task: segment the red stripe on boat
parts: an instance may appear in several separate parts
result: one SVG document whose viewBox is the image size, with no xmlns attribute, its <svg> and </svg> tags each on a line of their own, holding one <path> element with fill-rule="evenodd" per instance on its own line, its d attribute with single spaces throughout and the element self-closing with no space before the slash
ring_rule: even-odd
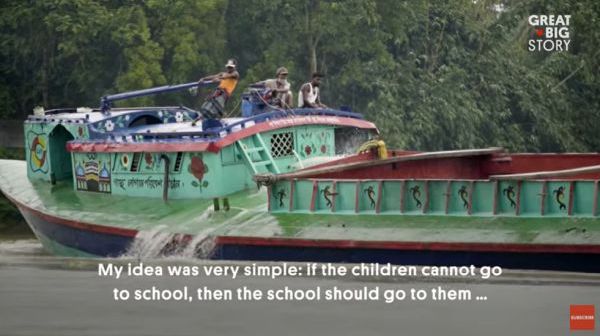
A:
<svg viewBox="0 0 600 336">
<path fill-rule="evenodd" d="M 138 232 L 138 230 L 113 227 L 91 224 L 50 215 L 30 207 L 7 195 L 5 196 L 20 208 L 20 210 L 29 212 L 30 213 L 49 222 L 83 230 L 101 233 L 130 237 L 135 237 Z"/>
<path fill-rule="evenodd" d="M 487 252 L 508 252 L 531 253 L 585 253 L 600 254 L 600 245 L 582 245 L 536 244 L 488 243 L 461 243 L 439 242 L 404 242 L 382 241 L 338 240 L 305 239 L 293 238 L 271 238 L 251 237 L 229 236 L 218 236 L 216 240 L 217 245 L 239 245 L 262 246 L 295 247 L 331 248 L 350 249 L 378 249 L 393 250 L 446 251 Z"/>
</svg>

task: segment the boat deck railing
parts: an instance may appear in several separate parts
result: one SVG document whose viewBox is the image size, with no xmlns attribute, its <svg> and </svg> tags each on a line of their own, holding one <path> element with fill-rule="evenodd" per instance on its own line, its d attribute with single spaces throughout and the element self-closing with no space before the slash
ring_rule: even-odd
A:
<svg viewBox="0 0 600 336">
<path fill-rule="evenodd" d="M 236 131 L 242 129 L 261 123 L 269 121 L 297 116 L 318 116 L 341 117 L 364 120 L 363 114 L 358 113 L 329 109 L 322 109 L 302 108 L 304 109 L 284 110 L 277 110 L 255 115 L 236 122 L 218 127 L 210 128 L 205 130 L 184 132 L 179 131 L 154 133 L 150 132 L 143 132 L 123 134 L 115 134 L 114 137 L 121 137 L 130 136 L 134 139 L 140 140 L 167 139 L 202 139 L 223 137 Z"/>
<path fill-rule="evenodd" d="M 363 214 L 470 216 L 488 217 L 495 216 L 544 218 L 549 217 L 572 217 L 595 218 L 599 216 L 600 202 L 599 179 L 537 179 L 533 180 L 493 179 L 373 179 L 301 178 L 278 181 L 268 186 L 268 208 L 270 212 L 277 213 Z"/>
</svg>

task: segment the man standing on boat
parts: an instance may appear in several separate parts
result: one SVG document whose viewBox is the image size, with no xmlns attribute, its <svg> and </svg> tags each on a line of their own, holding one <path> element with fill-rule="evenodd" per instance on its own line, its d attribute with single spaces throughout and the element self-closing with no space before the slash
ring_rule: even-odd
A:
<svg viewBox="0 0 600 336">
<path fill-rule="evenodd" d="M 212 82 L 219 82 L 217 89 L 211 94 L 201 106 L 200 111 L 204 119 L 217 119 L 223 117 L 224 107 L 226 102 L 231 96 L 239 80 L 239 74 L 236 69 L 236 61 L 233 59 L 229 59 L 226 65 L 226 71 L 213 75 L 204 77 L 199 80 L 199 83 Z M 191 124 L 194 126 L 196 122 L 200 119 L 200 117 Z"/>
<path fill-rule="evenodd" d="M 270 90 L 272 100 L 274 105 L 284 108 L 291 108 L 292 106 L 293 95 L 290 89 L 291 85 L 287 80 L 288 74 L 288 70 L 284 67 L 279 67 L 276 72 L 276 79 L 268 79 L 264 81 L 258 82 L 252 85 L 266 88 Z"/>
<path fill-rule="evenodd" d="M 298 99 L 298 107 L 303 108 L 327 108 L 327 106 L 321 103 L 320 98 L 319 86 L 322 78 L 325 77 L 321 74 L 317 72 L 312 74 L 312 78 L 310 82 L 303 84 L 300 89 Z"/>
</svg>

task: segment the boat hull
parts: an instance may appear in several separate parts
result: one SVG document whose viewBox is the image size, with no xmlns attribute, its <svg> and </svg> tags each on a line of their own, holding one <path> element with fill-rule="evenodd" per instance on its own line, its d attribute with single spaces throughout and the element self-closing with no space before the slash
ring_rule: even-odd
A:
<svg viewBox="0 0 600 336">
<path fill-rule="evenodd" d="M 125 254 L 136 257 L 176 254 L 181 251 L 193 251 L 189 256 L 195 257 L 232 260 L 308 261 L 335 262 L 372 262 L 420 265 L 459 265 L 498 266 L 513 268 L 600 272 L 600 228 L 596 219 L 567 218 L 473 217 L 387 215 L 383 216 L 368 215 L 269 213 L 267 203 L 267 191 L 255 189 L 229 196 L 230 211 L 214 211 L 212 201 L 174 201 L 167 203 L 161 201 L 99 194 L 78 193 L 68 184 L 51 186 L 33 183 L 27 179 L 24 161 L 0 160 L 0 187 L 5 196 L 16 205 L 45 248 L 58 255 L 88 257 L 117 257 Z M 167 237 L 152 254 L 137 254 L 132 248 L 142 240 L 157 237 L 154 233 Z M 210 237 L 210 253 L 195 253 L 197 245 L 202 243 Z"/>
<path fill-rule="evenodd" d="M 43 244 L 46 249 L 55 254 L 71 256 L 98 257 L 117 257 L 125 253 L 135 237 L 136 232 L 114 229 L 110 227 L 101 227 L 80 222 L 69 220 L 39 212 L 24 205 L 15 202 L 21 213 L 36 236 Z"/>
<path fill-rule="evenodd" d="M 217 236 L 215 240 L 215 247 L 210 257 L 214 259 L 229 260 L 302 261 L 363 263 L 371 262 L 416 265 L 461 266 L 498 266 L 514 269 L 531 269 L 585 272 L 600 272 L 600 246 L 592 245 L 569 246 L 513 244 L 392 242 L 388 241 L 372 242 L 356 240 L 314 240 L 267 237 L 263 238 L 247 237 Z M 133 244 L 137 231 L 73 221 L 42 213 L 12 199 L 16 204 L 30 226 L 46 249 L 58 255 L 85 257 L 117 257 L 125 254 Z"/>
</svg>

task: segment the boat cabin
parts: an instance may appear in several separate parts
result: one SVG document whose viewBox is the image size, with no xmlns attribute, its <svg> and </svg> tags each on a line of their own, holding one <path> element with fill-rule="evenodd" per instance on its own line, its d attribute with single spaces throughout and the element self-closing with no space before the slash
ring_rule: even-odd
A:
<svg viewBox="0 0 600 336">
<path fill-rule="evenodd" d="M 204 121 L 201 125 L 191 126 L 200 113 L 187 107 L 110 108 L 110 97 L 124 97 L 126 93 L 102 98 L 102 109 L 81 108 L 40 111 L 28 117 L 24 126 L 29 179 L 53 183 L 71 180 L 76 191 L 171 199 L 224 197 L 230 194 L 256 186 L 252 176 L 261 173 L 285 173 L 330 161 L 356 152 L 357 148 L 378 133 L 374 124 L 365 120 L 361 114 L 333 109 L 298 109 L 284 110 L 261 105 L 261 101 L 252 98 L 255 93 L 249 92 L 243 98 L 243 117 Z"/>
</svg>

